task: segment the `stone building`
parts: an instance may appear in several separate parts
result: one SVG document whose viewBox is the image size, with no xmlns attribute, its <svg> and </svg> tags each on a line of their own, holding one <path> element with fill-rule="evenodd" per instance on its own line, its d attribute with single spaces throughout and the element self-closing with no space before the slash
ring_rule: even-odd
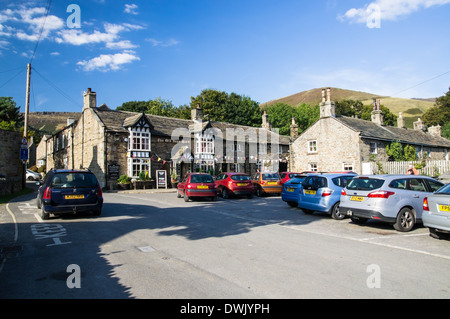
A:
<svg viewBox="0 0 450 319">
<path fill-rule="evenodd" d="M 189 171 L 200 171 L 215 174 L 221 171 L 237 171 L 252 174 L 258 170 L 277 170 L 287 168 L 290 139 L 272 132 L 266 114 L 263 117 L 264 128 L 255 128 L 205 120 L 202 108 L 193 109 L 191 120 L 178 119 L 139 113 L 112 110 L 106 105 L 97 106 L 96 93 L 89 89 L 84 95 L 84 104 L 82 113 L 79 119 L 72 121 L 62 130 L 46 139 L 46 158 L 47 170 L 54 168 L 88 168 L 95 173 L 102 186 L 114 187 L 118 176 L 125 175 L 137 179 L 142 171 L 154 179 L 157 170 L 166 170 L 169 177 L 174 173 L 180 177 Z"/>
<path fill-rule="evenodd" d="M 18 132 L 4 130 L 0 129 L 0 141 L 2 146 L 0 154 L 0 196 L 10 194 L 22 190 L 23 186 L 23 174 L 24 166 L 20 158 L 20 154 L 22 133 Z"/>
<path fill-rule="evenodd" d="M 450 141 L 440 136 L 441 134 L 440 127 L 431 127 L 425 133 L 425 126 L 420 119 L 414 123 L 415 130 L 406 129 L 401 112 L 398 118 L 398 127 L 383 126 L 383 117 L 379 100 L 375 100 L 371 121 L 364 120 L 342 116 L 336 116 L 334 103 L 331 99 L 330 89 L 322 90 L 322 102 L 320 106 L 320 119 L 299 136 L 297 137 L 295 122 L 291 128 L 291 136 L 293 140 L 291 147 L 290 162 L 290 171 L 321 171 L 325 172 L 342 171 L 353 171 L 359 174 L 363 173 L 363 164 L 372 161 L 388 161 L 389 157 L 386 152 L 386 146 L 397 141 L 405 145 L 412 145 L 416 150 L 418 158 L 423 158 L 426 152 L 428 158 L 435 160 L 449 160 Z"/>
</svg>

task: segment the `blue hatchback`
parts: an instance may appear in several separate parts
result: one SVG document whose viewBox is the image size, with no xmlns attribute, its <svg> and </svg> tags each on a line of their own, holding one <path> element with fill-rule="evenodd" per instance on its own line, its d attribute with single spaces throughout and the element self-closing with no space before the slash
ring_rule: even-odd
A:
<svg viewBox="0 0 450 319">
<path fill-rule="evenodd" d="M 287 202 L 288 205 L 292 207 L 298 207 L 299 195 L 301 188 L 301 184 L 306 177 L 306 175 L 303 176 L 298 178 L 294 178 L 289 180 L 285 183 L 284 183 L 282 192 L 281 197 L 283 201 Z"/>
<path fill-rule="evenodd" d="M 330 214 L 333 219 L 340 220 L 344 219 L 346 215 L 339 213 L 339 206 L 342 189 L 357 175 L 353 173 L 335 174 L 337 173 L 328 173 L 326 174 L 309 174 L 302 183 L 302 187 L 298 191 L 299 194 L 298 207 L 302 209 L 304 213 L 312 213 L 316 211 Z"/>
</svg>

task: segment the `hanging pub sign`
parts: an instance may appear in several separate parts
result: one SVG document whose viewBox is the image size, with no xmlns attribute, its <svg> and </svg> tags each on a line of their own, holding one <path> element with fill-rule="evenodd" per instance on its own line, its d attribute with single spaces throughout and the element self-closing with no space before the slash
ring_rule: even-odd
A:
<svg viewBox="0 0 450 319">
<path fill-rule="evenodd" d="M 158 190 L 161 186 L 161 188 L 166 188 L 167 190 L 167 171 L 165 170 L 157 170 L 156 173 L 156 185 Z"/>
</svg>

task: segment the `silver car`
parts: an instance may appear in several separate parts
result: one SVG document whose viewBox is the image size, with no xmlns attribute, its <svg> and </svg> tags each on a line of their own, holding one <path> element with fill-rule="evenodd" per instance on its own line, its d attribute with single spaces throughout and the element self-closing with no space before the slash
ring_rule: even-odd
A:
<svg viewBox="0 0 450 319">
<path fill-rule="evenodd" d="M 415 224 L 421 222 L 422 218 L 423 204 L 424 198 L 441 188 L 444 184 L 436 180 L 426 176 L 408 175 L 373 175 L 356 177 L 342 190 L 341 199 L 339 210 L 341 214 L 348 214 L 354 223 L 363 223 L 370 219 L 388 222 L 392 224 L 397 231 L 406 232 L 411 230 Z"/>
<path fill-rule="evenodd" d="M 439 239 L 444 237 L 443 232 L 450 232 L 450 184 L 448 184 L 431 195 L 425 198 L 423 204 L 423 212 L 422 219 L 424 226 L 429 228 L 431 237 Z"/>
</svg>

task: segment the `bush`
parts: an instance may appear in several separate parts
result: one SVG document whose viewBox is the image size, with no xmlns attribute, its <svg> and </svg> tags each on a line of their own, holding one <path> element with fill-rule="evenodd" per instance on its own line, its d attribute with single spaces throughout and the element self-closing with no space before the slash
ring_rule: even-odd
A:
<svg viewBox="0 0 450 319">
<path fill-rule="evenodd" d="M 121 175 L 117 181 L 118 184 L 129 184 L 131 182 L 131 178 L 126 175 Z"/>
</svg>

